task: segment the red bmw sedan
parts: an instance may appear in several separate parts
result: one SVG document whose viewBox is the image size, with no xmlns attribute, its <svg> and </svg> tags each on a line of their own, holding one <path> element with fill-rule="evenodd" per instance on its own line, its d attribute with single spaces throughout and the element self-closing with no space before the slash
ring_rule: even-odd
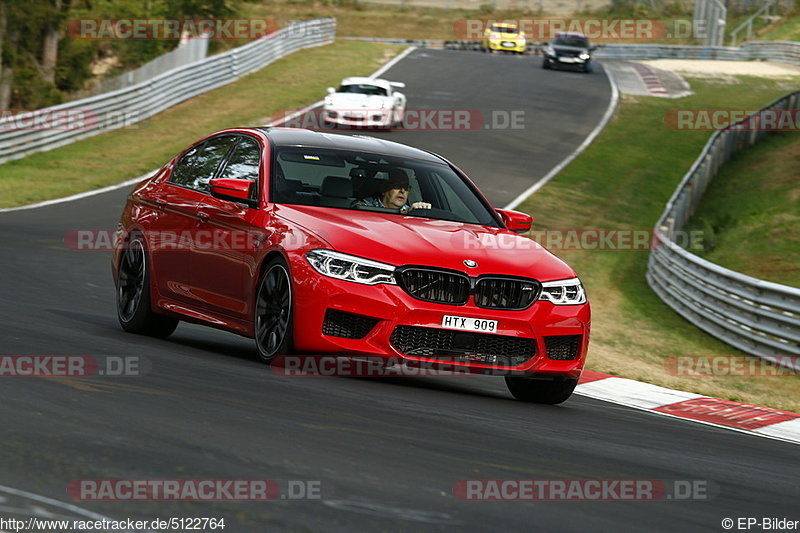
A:
<svg viewBox="0 0 800 533">
<path fill-rule="evenodd" d="M 171 334 L 181 320 L 212 326 L 253 338 L 264 363 L 289 353 L 379 357 L 412 365 L 433 365 L 504 376 L 511 394 L 520 400 L 551 404 L 563 402 L 572 394 L 585 363 L 590 327 L 590 310 L 583 286 L 571 267 L 522 234 L 530 230 L 531 218 L 523 213 L 493 208 L 467 176 L 444 158 L 425 151 L 371 137 L 338 135 L 291 128 L 237 128 L 217 132 L 192 145 L 132 190 L 121 217 L 112 263 L 119 321 L 125 331 L 162 337 Z"/>
</svg>

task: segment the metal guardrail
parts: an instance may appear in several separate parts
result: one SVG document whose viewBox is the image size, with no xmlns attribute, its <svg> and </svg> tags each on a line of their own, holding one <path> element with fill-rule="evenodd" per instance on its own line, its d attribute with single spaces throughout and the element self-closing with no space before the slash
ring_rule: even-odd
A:
<svg viewBox="0 0 800 533">
<path fill-rule="evenodd" d="M 136 123 L 197 95 L 230 83 L 283 57 L 304 48 L 331 43 L 335 37 L 336 19 L 319 19 L 294 24 L 240 47 L 164 73 L 144 82 L 100 95 L 30 112 L 28 120 L 17 116 L 0 118 L 0 163 L 20 158 L 35 152 L 50 150 L 96 134 Z M 65 121 L 59 126 L 54 126 L 58 116 Z M 17 127 L 24 119 L 27 127 Z"/>
<path fill-rule="evenodd" d="M 685 318 L 710 334 L 743 351 L 800 369 L 800 359 L 786 359 L 786 355 L 800 355 L 800 289 L 758 279 L 735 272 L 700 258 L 677 245 L 674 239 L 697 208 L 704 191 L 719 169 L 736 152 L 746 149 L 760 140 L 768 132 L 746 129 L 747 118 L 730 127 L 714 132 L 698 158 L 682 180 L 657 223 L 654 232 L 657 245 L 650 254 L 647 275 L 648 283 L 664 302 Z M 795 110 L 800 102 L 800 91 L 783 96 L 757 113 L 781 110 Z"/>
<path fill-rule="evenodd" d="M 174 50 L 165 53 L 137 68 L 114 77 L 102 80 L 98 85 L 80 94 L 75 94 L 75 99 L 87 97 L 125 88 L 148 80 L 168 71 L 205 59 L 208 51 L 209 38 L 202 36 L 187 39 L 179 44 Z"/>
<path fill-rule="evenodd" d="M 749 41 L 738 47 L 643 44 L 612 44 L 604 45 L 595 52 L 595 57 L 601 59 L 627 59 L 638 60 L 661 59 L 698 59 L 747 61 L 754 60 L 775 61 L 796 64 L 800 64 L 800 42 L 788 41 Z"/>
<path fill-rule="evenodd" d="M 790 41 L 753 41 L 744 43 L 739 47 L 680 45 L 646 44 L 602 44 L 594 54 L 596 59 L 620 59 L 639 60 L 662 59 L 698 59 L 748 61 L 756 60 L 773 61 L 800 64 L 800 42 Z M 399 44 L 436 49 L 446 49 L 476 51 L 481 51 L 481 41 L 457 40 L 380 38 L 362 37 L 343 37 L 343 39 Z M 527 48 L 528 53 L 540 55 L 541 43 L 529 42 Z"/>
</svg>

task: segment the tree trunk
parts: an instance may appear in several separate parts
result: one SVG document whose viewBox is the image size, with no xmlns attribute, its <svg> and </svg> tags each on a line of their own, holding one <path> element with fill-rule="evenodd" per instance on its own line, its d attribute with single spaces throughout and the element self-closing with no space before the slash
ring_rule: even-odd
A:
<svg viewBox="0 0 800 533">
<path fill-rule="evenodd" d="M 3 63 L 3 52 L 6 46 L 7 34 L 8 11 L 6 0 L 0 0 L 0 110 L 5 110 L 9 108 L 11 95 L 11 91 L 13 76 L 13 72 L 10 66 Z"/>
<path fill-rule="evenodd" d="M 54 83 L 58 56 L 59 28 L 59 22 L 62 5 L 62 0 L 53 0 L 53 12 L 48 23 L 45 28 L 42 53 L 41 66 L 41 76 L 44 81 Z"/>
</svg>

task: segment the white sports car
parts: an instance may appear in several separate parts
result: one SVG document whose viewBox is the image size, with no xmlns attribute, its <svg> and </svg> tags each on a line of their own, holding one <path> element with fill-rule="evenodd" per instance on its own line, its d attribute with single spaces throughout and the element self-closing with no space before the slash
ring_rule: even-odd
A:
<svg viewBox="0 0 800 533">
<path fill-rule="evenodd" d="M 383 79 L 360 77 L 350 77 L 343 79 L 338 90 L 328 88 L 328 95 L 324 101 L 323 119 L 326 123 L 348 126 L 357 126 L 389 128 L 402 122 L 406 106 L 406 96 L 395 89 L 405 87 L 405 83 L 388 81 Z"/>
</svg>

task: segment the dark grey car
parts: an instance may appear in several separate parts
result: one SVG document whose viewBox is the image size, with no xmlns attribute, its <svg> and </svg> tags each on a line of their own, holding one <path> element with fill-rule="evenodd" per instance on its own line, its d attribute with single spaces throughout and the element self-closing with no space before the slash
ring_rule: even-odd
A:
<svg viewBox="0 0 800 533">
<path fill-rule="evenodd" d="M 591 63 L 592 57 L 592 52 L 598 47 L 594 46 L 590 46 L 588 38 L 584 34 L 575 32 L 564 32 L 557 33 L 552 41 L 542 44 L 543 57 L 542 68 L 547 69 L 554 67 L 567 67 L 576 69 L 585 72 L 592 72 L 592 67 Z"/>
</svg>

